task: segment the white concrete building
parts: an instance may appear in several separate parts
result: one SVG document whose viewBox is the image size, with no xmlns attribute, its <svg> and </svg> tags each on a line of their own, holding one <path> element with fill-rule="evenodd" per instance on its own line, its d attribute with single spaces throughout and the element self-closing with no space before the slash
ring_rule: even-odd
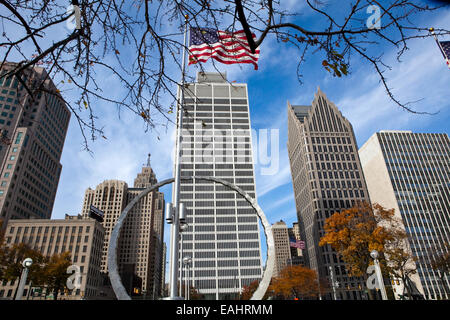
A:
<svg viewBox="0 0 450 320">
<path fill-rule="evenodd" d="M 410 277 L 420 292 L 425 295 L 425 299 L 448 299 L 449 276 L 441 280 L 438 273 L 430 267 L 430 258 L 436 251 L 445 250 L 444 244 L 449 242 L 450 236 L 450 203 L 449 199 L 450 173 L 449 169 L 450 149 L 450 142 L 447 134 L 423 133 L 414 133 L 410 131 L 382 131 L 372 135 L 360 149 L 359 154 L 371 201 L 389 209 L 394 208 L 396 216 L 402 221 L 409 240 L 408 247 L 418 260 L 416 263 L 417 273 Z M 396 299 L 403 293 L 403 284 L 396 281 L 394 286 Z"/>
</svg>

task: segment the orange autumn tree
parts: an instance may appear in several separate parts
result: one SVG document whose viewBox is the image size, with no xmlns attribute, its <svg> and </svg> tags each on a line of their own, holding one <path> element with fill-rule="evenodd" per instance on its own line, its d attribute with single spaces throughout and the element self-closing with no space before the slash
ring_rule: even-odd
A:
<svg viewBox="0 0 450 320">
<path fill-rule="evenodd" d="M 257 280 L 255 280 L 248 285 L 243 287 L 242 294 L 241 292 L 240 299 L 243 300 L 250 300 L 250 299 L 255 291 L 256 291 L 259 285 L 259 281 Z"/>
<path fill-rule="evenodd" d="M 325 291 L 323 288 L 323 283 L 318 284 L 317 275 L 315 271 L 305 267 L 297 265 L 293 266 L 287 266 L 281 271 L 279 276 L 272 279 L 272 282 L 268 290 L 276 296 L 281 296 L 285 298 L 302 298 L 300 299 L 316 298 Z"/>
<path fill-rule="evenodd" d="M 377 250 L 380 255 L 379 260 L 383 271 L 387 274 L 389 271 L 385 256 L 393 246 L 401 238 L 407 236 L 399 227 L 399 222 L 394 216 L 394 209 L 387 209 L 378 204 L 371 205 L 366 202 L 359 202 L 354 207 L 335 213 L 325 220 L 324 230 L 325 234 L 321 239 L 319 243 L 320 246 L 330 245 L 342 258 L 346 265 L 348 272 L 353 276 L 362 276 L 367 277 L 366 271 L 368 266 L 374 263 L 370 255 L 371 250 Z"/>
</svg>

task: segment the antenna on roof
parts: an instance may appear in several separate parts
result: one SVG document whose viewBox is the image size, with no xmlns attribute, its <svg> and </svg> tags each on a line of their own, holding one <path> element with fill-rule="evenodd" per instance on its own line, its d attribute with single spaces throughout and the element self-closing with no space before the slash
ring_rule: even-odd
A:
<svg viewBox="0 0 450 320">
<path fill-rule="evenodd" d="M 147 167 L 151 167 L 150 162 L 151 155 L 152 154 L 148 153 L 147 166 Z"/>
</svg>

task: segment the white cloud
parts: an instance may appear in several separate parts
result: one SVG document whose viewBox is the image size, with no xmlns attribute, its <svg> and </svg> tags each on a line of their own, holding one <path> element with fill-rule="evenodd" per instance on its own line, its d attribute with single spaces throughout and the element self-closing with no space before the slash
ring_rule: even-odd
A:
<svg viewBox="0 0 450 320">
<path fill-rule="evenodd" d="M 426 40 L 418 40 L 411 44 L 411 50 L 405 56 L 402 63 L 398 64 L 393 63 L 393 69 L 385 74 L 388 80 L 388 84 L 397 99 L 404 103 L 410 101 L 419 101 L 407 106 L 416 111 L 434 112 L 445 109 L 448 105 L 448 84 L 450 80 L 450 74 L 446 68 L 445 63 L 437 48 L 436 43 L 431 39 Z M 432 121 L 435 116 L 423 115 L 415 115 L 402 109 L 389 99 L 385 90 L 374 71 L 360 66 L 349 80 L 354 85 L 353 90 L 345 91 L 345 96 L 339 94 L 336 105 L 351 122 L 357 135 L 367 138 L 374 132 L 384 129 L 399 129 L 417 126 L 422 122 Z M 358 83 L 360 78 L 367 78 L 364 82 Z M 394 54 L 392 53 L 389 60 L 394 60 Z"/>
</svg>

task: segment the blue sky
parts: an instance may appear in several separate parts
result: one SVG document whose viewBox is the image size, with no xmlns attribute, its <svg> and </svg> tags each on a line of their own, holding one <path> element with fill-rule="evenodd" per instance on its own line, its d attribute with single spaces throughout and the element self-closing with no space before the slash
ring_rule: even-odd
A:
<svg viewBox="0 0 450 320">
<path fill-rule="evenodd" d="M 261 47 L 259 70 L 254 71 L 252 65 L 235 65 L 229 66 L 216 64 L 220 71 L 226 71 L 229 80 L 248 84 L 249 99 L 252 128 L 259 129 L 279 130 L 279 171 L 273 175 L 261 175 L 262 164 L 255 165 L 256 186 L 258 201 L 269 221 L 273 223 L 282 219 L 289 225 L 297 220 L 286 145 L 287 139 L 287 100 L 292 104 L 311 104 L 318 86 L 351 122 L 354 128 L 359 147 L 374 133 L 384 129 L 411 130 L 415 132 L 441 132 L 448 133 L 450 116 L 450 72 L 434 40 L 430 38 L 413 40 L 409 44 L 409 50 L 403 55 L 401 64 L 396 62 L 396 50 L 383 44 L 374 48 L 375 52 L 383 53 L 384 58 L 393 68 L 385 74 L 395 95 L 404 102 L 422 99 L 411 107 L 417 111 L 440 112 L 436 115 L 416 115 L 403 111 L 388 98 L 373 68 L 364 61 L 355 56 L 351 61 L 350 75 L 342 78 L 332 77 L 321 65 L 323 56 L 311 53 L 301 67 L 303 85 L 297 81 L 297 60 L 300 54 L 290 45 L 267 38 Z M 174 126 L 169 124 L 168 128 L 159 127 L 147 133 L 141 118 L 128 112 L 118 113 L 115 106 L 100 102 L 95 107 L 99 126 L 104 128 L 106 138 L 90 142 L 91 154 L 83 150 L 80 130 L 73 116 L 70 123 L 61 160 L 63 167 L 52 215 L 52 219 L 63 218 L 65 214 L 76 214 L 81 212 L 85 189 L 94 187 L 105 179 L 120 179 L 132 186 L 134 178 L 146 161 L 148 152 L 152 154 L 151 163 L 159 181 L 172 176 L 172 157 L 174 137 Z M 414 19 L 419 24 L 450 29 L 450 12 L 448 8 Z M 321 23 L 296 0 L 283 2 L 285 8 L 303 12 L 297 19 L 312 28 Z M 125 89 L 107 73 L 98 73 L 98 80 L 101 85 L 109 89 L 112 96 L 118 96 Z M 347 7 L 340 2 L 328 5 L 332 13 L 338 14 Z M 77 92 L 73 90 L 66 90 L 62 93 L 69 99 L 75 99 Z M 167 201 L 171 200 L 171 188 L 166 186 L 162 190 Z M 189 66 L 188 74 L 194 76 L 199 69 L 195 66 Z M 214 71 L 210 62 L 203 65 L 206 71 Z M 170 229 L 166 229 L 165 238 L 168 243 Z M 127 51 L 123 50 L 120 55 L 126 59 Z"/>
</svg>

